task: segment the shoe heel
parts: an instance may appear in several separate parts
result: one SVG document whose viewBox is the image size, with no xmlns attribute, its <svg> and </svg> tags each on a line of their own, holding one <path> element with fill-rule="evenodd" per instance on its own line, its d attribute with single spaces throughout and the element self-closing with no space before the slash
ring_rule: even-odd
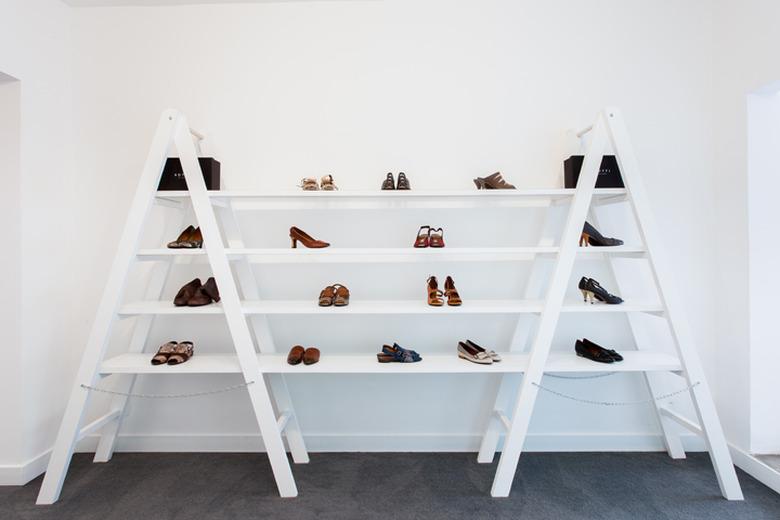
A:
<svg viewBox="0 0 780 520">
<path fill-rule="evenodd" d="M 589 300 L 592 305 L 594 302 L 594 293 L 586 290 L 581 290 L 581 291 L 583 295 L 584 302 L 588 302 Z"/>
<path fill-rule="evenodd" d="M 589 242 L 590 236 L 586 233 L 582 233 L 580 238 L 579 245 L 581 247 L 587 247 L 589 246 Z"/>
<path fill-rule="evenodd" d="M 291 242 L 292 246 L 290 247 L 294 248 L 297 248 L 297 240 L 295 238 L 291 237 Z"/>
<path fill-rule="evenodd" d="M 475 178 L 473 181 L 478 189 L 485 189 L 485 185 L 484 180 L 483 180 L 479 178 Z"/>
</svg>

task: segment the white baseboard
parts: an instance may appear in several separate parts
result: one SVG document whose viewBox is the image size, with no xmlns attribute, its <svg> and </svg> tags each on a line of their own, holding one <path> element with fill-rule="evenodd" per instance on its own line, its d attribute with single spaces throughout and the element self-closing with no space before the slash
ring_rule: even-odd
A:
<svg viewBox="0 0 780 520">
<path fill-rule="evenodd" d="M 23 485 L 29 482 L 45 472 L 51 449 L 46 451 L 31 459 L 19 465 L 0 465 L 0 486 L 14 486 Z"/>
</svg>

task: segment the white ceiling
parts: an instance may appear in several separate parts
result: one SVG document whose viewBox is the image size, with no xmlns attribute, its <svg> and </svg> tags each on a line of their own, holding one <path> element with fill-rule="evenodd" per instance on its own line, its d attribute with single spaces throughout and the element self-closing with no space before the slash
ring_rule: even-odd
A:
<svg viewBox="0 0 780 520">
<path fill-rule="evenodd" d="M 278 3 L 291 2 L 314 1 L 320 0 L 62 0 L 63 2 L 72 6 L 151 6 L 174 5 L 199 4 L 217 4 L 240 3 Z"/>
</svg>

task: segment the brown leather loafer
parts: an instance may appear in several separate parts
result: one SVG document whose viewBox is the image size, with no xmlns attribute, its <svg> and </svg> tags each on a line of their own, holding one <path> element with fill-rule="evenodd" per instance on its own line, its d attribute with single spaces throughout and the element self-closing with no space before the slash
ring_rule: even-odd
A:
<svg viewBox="0 0 780 520">
<path fill-rule="evenodd" d="M 302 346 L 298 345 L 294 345 L 291 349 L 288 355 L 287 360 L 288 364 L 292 365 L 296 365 L 300 364 L 303 359 L 305 350 Z"/>
<path fill-rule="evenodd" d="M 199 278 L 195 278 L 195 279 L 180 288 L 174 299 L 174 306 L 186 306 L 190 300 L 196 293 L 201 286 L 201 282 Z"/>
<path fill-rule="evenodd" d="M 292 243 L 292 248 L 296 248 L 299 241 L 307 248 L 325 248 L 329 246 L 329 243 L 315 239 L 297 227 L 294 226 L 290 228 L 289 233 Z"/>
<path fill-rule="evenodd" d="M 305 351 L 303 355 L 303 363 L 306 365 L 310 365 L 318 362 L 320 357 L 320 352 L 317 348 L 313 347 L 308 347 Z"/>
</svg>

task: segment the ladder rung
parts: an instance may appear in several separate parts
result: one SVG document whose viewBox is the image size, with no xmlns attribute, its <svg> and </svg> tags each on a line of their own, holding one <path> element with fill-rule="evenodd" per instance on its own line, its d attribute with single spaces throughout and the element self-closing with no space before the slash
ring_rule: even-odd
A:
<svg viewBox="0 0 780 520">
<path fill-rule="evenodd" d="M 659 407 L 659 412 L 664 416 L 674 421 L 678 424 L 695 434 L 699 435 L 703 435 L 703 431 L 701 427 L 697 424 L 693 422 L 681 415 L 665 407 Z"/>
<path fill-rule="evenodd" d="M 507 431 L 510 429 L 511 423 L 509 419 L 504 413 L 497 410 L 494 410 L 494 415 L 501 423 Z"/>
<path fill-rule="evenodd" d="M 277 419 L 277 426 L 279 431 L 282 432 L 284 431 L 291 417 L 291 412 L 287 411 L 282 413 Z"/>
<path fill-rule="evenodd" d="M 118 419 L 121 414 L 121 410 L 117 409 L 110 412 L 102 416 L 85 426 L 80 430 L 78 438 L 79 440 L 102 428 L 113 421 Z"/>
</svg>

